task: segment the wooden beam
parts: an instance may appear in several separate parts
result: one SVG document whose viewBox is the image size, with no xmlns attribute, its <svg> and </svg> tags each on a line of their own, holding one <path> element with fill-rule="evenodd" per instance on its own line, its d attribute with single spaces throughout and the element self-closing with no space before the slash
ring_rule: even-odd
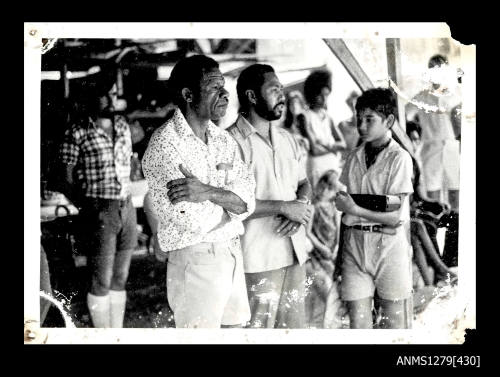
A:
<svg viewBox="0 0 500 377">
<path fill-rule="evenodd" d="M 388 73 L 390 78 L 396 85 L 400 86 L 402 82 L 401 59 L 400 38 L 387 38 L 386 43 L 387 59 Z M 397 99 L 398 111 L 399 124 L 402 129 L 406 131 L 406 122 L 405 105 L 398 95 Z"/>
<path fill-rule="evenodd" d="M 372 82 L 361 66 L 342 39 L 324 39 L 325 42 L 330 49 L 340 62 L 345 68 L 355 82 L 362 91 L 366 91 L 366 90 L 374 87 Z"/>
<path fill-rule="evenodd" d="M 324 39 L 324 41 L 346 70 L 354 81 L 363 92 L 374 87 L 374 85 L 366 73 L 342 39 Z M 414 157 L 413 146 L 404 129 L 399 124 L 395 124 L 392 129 L 393 137 L 409 152 L 412 157 Z"/>
</svg>

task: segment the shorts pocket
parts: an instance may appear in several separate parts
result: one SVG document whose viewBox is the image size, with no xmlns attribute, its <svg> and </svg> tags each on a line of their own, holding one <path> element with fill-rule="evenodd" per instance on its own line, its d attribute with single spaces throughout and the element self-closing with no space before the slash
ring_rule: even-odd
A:
<svg viewBox="0 0 500 377">
<path fill-rule="evenodd" d="M 196 266 L 208 266 L 215 265 L 217 262 L 216 257 L 214 253 L 210 251 L 191 251 L 187 257 L 188 264 Z"/>
</svg>

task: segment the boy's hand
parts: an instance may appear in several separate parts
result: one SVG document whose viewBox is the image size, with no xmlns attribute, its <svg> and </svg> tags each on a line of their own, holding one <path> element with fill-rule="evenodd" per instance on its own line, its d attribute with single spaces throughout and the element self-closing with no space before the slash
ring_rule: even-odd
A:
<svg viewBox="0 0 500 377">
<path fill-rule="evenodd" d="M 336 194 L 335 203 L 336 207 L 339 211 L 347 213 L 353 215 L 357 215 L 358 206 L 356 204 L 352 198 L 349 194 L 343 191 L 339 191 L 337 195 Z"/>
</svg>

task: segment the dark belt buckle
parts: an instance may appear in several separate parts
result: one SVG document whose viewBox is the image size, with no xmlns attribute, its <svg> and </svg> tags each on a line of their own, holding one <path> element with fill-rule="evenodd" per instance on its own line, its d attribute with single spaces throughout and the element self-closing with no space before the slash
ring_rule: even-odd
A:
<svg viewBox="0 0 500 377">
<path fill-rule="evenodd" d="M 379 225 L 373 225 L 372 228 L 372 230 L 370 231 L 375 232 L 381 232 L 381 228 L 383 228 Z"/>
</svg>

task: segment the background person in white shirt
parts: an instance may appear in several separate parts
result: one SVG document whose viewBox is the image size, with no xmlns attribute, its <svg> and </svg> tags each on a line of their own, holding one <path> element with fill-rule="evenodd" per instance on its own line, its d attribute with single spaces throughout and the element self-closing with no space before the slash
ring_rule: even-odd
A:
<svg viewBox="0 0 500 377">
<path fill-rule="evenodd" d="M 249 165 L 255 175 L 256 187 L 256 210 L 245 222 L 245 233 L 242 238 L 242 244 L 247 285 L 252 315 L 249 327 L 280 328 L 305 328 L 305 262 L 308 257 L 306 246 L 305 226 L 310 219 L 312 210 L 310 204 L 311 187 L 306 176 L 305 165 L 306 161 L 295 138 L 287 131 L 277 126 L 271 125 L 271 121 L 279 120 L 285 108 L 285 98 L 282 85 L 270 65 L 254 64 L 242 71 L 237 81 L 237 91 L 240 104 L 240 115 L 235 123 L 228 130 L 238 143 L 244 160 Z"/>
<path fill-rule="evenodd" d="M 304 96 L 310 108 L 305 112 L 307 121 L 306 124 L 306 131 L 310 144 L 310 178 L 313 188 L 319 179 L 327 170 L 334 169 L 340 172 L 342 165 L 342 157 L 341 152 L 346 149 L 346 143 L 342 133 L 336 125 L 327 110 L 327 101 L 332 89 L 332 85 L 331 72 L 327 70 L 318 70 L 312 72 L 306 79 L 304 86 Z"/>
<path fill-rule="evenodd" d="M 255 203 L 254 194 L 255 182 L 251 173 L 240 159 L 236 143 L 228 133 L 214 125 L 211 120 L 222 117 L 227 109 L 228 93 L 224 88 L 224 79 L 215 60 L 200 54 L 179 60 L 169 78 L 169 86 L 174 96 L 174 102 L 178 107 L 169 120 L 153 134 L 142 161 L 144 173 L 149 185 L 152 205 L 159 220 L 158 229 L 158 239 L 161 250 L 168 253 L 167 278 L 167 292 L 169 304 L 173 312 L 176 327 L 202 327 L 241 326 L 249 320 L 250 314 L 245 282 L 239 236 L 244 230 L 242 222 L 254 209 Z"/>
<path fill-rule="evenodd" d="M 453 114 L 460 102 L 460 98 L 454 91 L 452 79 L 456 81 L 445 57 L 441 55 L 436 55 L 430 58 L 428 65 L 430 75 L 431 87 L 418 93 L 406 107 L 406 114 L 408 121 L 417 119 L 421 127 L 421 150 L 422 170 L 428 197 L 435 200 L 448 202 L 453 210 L 458 212 L 459 204 L 459 198 L 460 132 L 459 127 L 454 127 L 454 122 L 457 118 Z"/>
</svg>

